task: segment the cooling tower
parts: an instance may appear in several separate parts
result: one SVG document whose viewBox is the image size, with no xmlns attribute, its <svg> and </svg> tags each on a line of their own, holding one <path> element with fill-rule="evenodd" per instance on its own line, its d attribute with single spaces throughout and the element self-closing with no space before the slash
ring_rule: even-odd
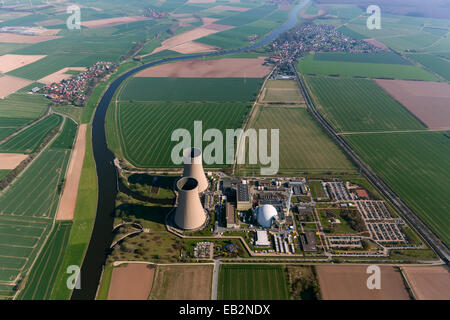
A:
<svg viewBox="0 0 450 320">
<path fill-rule="evenodd" d="M 175 224 L 179 227 L 186 230 L 196 229 L 200 227 L 205 223 L 206 215 L 201 203 L 198 188 L 198 181 L 193 177 L 183 177 L 177 182 L 178 196 L 178 205 L 175 214 Z"/>
<path fill-rule="evenodd" d="M 189 148 L 184 150 L 184 166 L 183 177 L 194 177 L 198 182 L 198 191 L 203 192 L 207 189 L 208 185 L 207 179 L 203 170 L 202 161 L 202 153 L 200 149 L 196 148 Z"/>
</svg>

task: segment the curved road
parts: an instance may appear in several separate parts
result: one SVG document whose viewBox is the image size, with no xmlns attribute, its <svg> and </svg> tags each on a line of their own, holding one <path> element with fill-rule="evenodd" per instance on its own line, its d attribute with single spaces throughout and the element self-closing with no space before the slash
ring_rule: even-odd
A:
<svg viewBox="0 0 450 320">
<path fill-rule="evenodd" d="M 247 47 L 224 51 L 162 59 L 142 65 L 125 73 L 111 83 L 96 109 L 92 125 L 92 137 L 93 151 L 97 170 L 98 182 L 98 200 L 96 217 L 91 238 L 81 269 L 81 289 L 74 289 L 72 295 L 72 299 L 95 299 L 95 297 L 103 266 L 105 262 L 112 240 L 113 216 L 117 191 L 117 171 L 113 162 L 114 158 L 114 154 L 108 149 L 105 128 L 105 118 L 108 107 L 114 94 L 122 82 L 129 77 L 138 72 L 149 67 L 169 62 L 207 57 L 222 56 L 237 53 L 246 52 L 267 45 L 281 34 L 293 27 L 297 24 L 299 11 L 311 1 L 306 0 L 298 5 L 290 12 L 288 21 L 259 42 Z"/>
</svg>

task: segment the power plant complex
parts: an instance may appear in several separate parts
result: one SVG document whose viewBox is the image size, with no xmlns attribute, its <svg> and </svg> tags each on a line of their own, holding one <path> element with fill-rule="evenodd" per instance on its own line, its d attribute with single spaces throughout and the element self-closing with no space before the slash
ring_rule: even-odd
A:
<svg viewBox="0 0 450 320">
<path fill-rule="evenodd" d="M 200 200 L 200 194 L 206 190 L 208 186 L 208 181 L 203 170 L 202 161 L 202 154 L 200 149 L 196 148 L 189 148 L 184 151 L 184 164 L 183 177 L 177 181 L 178 203 L 174 219 L 176 225 L 183 230 L 192 230 L 197 229 L 204 225 L 206 218 L 205 211 Z"/>
</svg>

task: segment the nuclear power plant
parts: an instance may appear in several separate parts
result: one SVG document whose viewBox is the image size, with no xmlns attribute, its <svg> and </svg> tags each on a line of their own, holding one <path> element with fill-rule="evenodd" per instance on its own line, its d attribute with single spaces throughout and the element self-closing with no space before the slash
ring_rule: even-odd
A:
<svg viewBox="0 0 450 320">
<path fill-rule="evenodd" d="M 183 157 L 184 163 L 183 177 L 177 182 L 178 196 L 178 205 L 175 214 L 175 223 L 180 229 L 189 230 L 200 228 L 206 222 L 206 214 L 200 200 L 200 194 L 206 190 L 208 186 L 208 182 L 203 170 L 202 161 L 202 154 L 200 149 L 196 148 L 189 148 L 184 151 Z"/>
<path fill-rule="evenodd" d="M 183 158 L 184 162 L 184 166 L 183 177 L 191 177 L 195 178 L 198 182 L 198 189 L 200 193 L 204 192 L 208 186 L 208 181 L 205 175 L 202 164 L 202 153 L 200 149 L 196 148 L 189 148 L 184 150 Z"/>
</svg>

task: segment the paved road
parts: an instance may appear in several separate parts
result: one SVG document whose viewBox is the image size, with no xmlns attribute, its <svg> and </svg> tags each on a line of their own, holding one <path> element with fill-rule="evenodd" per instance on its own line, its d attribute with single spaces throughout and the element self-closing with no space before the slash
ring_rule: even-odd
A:
<svg viewBox="0 0 450 320">
<path fill-rule="evenodd" d="M 213 275 L 212 284 L 211 296 L 211 300 L 217 300 L 217 292 L 219 272 L 221 261 L 219 260 L 215 260 L 214 265 Z"/>
</svg>

